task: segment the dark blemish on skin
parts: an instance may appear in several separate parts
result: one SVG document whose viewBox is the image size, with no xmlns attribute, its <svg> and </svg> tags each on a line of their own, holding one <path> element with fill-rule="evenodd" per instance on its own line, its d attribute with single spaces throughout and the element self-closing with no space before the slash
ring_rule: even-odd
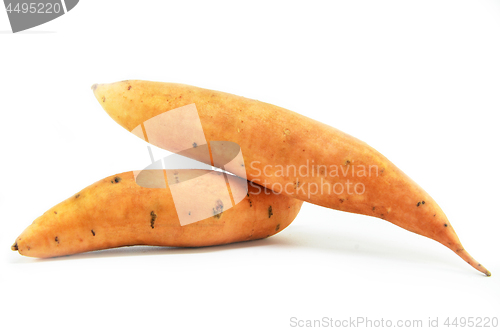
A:
<svg viewBox="0 0 500 331">
<path fill-rule="evenodd" d="M 57 236 L 55 238 L 55 243 L 56 241 L 59 245 L 59 240 Z"/>
<path fill-rule="evenodd" d="M 422 201 L 422 205 L 425 204 L 425 201 Z"/>
<path fill-rule="evenodd" d="M 54 214 L 57 214 L 57 211 L 54 211 Z"/>
<path fill-rule="evenodd" d="M 191 212 L 189 212 L 188 215 L 191 215 Z"/>
<path fill-rule="evenodd" d="M 252 201 L 249 199 L 248 199 L 250 207 L 252 207 Z"/>
<path fill-rule="evenodd" d="M 98 84 L 93 84 L 91 88 L 94 92 L 97 88 Z"/>
<path fill-rule="evenodd" d="M 381 169 L 380 173 L 383 173 L 385 170 L 386 169 Z"/>
<path fill-rule="evenodd" d="M 12 245 L 11 248 L 13 251 L 17 251 L 19 249 L 18 246 L 17 242 L 14 242 L 16 243 Z"/>
<path fill-rule="evenodd" d="M 128 90 L 130 90 L 132 87 L 133 86 L 128 86 Z"/>
<path fill-rule="evenodd" d="M 219 198 L 216 202 L 216 205 L 214 209 L 213 207 L 213 217 L 219 220 L 222 215 L 224 208 L 223 203 Z"/>
<path fill-rule="evenodd" d="M 346 160 L 345 164 L 347 167 L 350 163 L 350 161 L 348 160 Z"/>
<path fill-rule="evenodd" d="M 241 164 L 241 167 L 244 167 L 244 164 Z"/>
<path fill-rule="evenodd" d="M 94 237 L 95 235 L 95 233 L 93 229 L 92 228 L 91 232 Z"/>
<path fill-rule="evenodd" d="M 448 226 L 445 222 L 444 225 L 444 227 L 447 227 Z"/>
<path fill-rule="evenodd" d="M 374 211 L 376 207 L 372 207 L 372 211 Z"/>
<path fill-rule="evenodd" d="M 435 214 L 432 216 L 435 217 L 437 215 Z"/>
<path fill-rule="evenodd" d="M 382 218 L 384 215 L 384 214 L 380 214 Z"/>
<path fill-rule="evenodd" d="M 339 199 L 340 203 L 343 203 L 344 201 L 344 199 Z"/>
<path fill-rule="evenodd" d="M 478 264 L 478 267 L 482 266 L 480 265 L 482 264 Z"/>
<path fill-rule="evenodd" d="M 151 215 L 151 219 L 150 224 L 152 229 L 154 229 L 155 219 L 156 221 L 157 216 L 153 210 L 150 214 Z"/>
<path fill-rule="evenodd" d="M 421 203 L 422 202 L 418 202 L 417 205 L 417 207 L 419 207 Z"/>
<path fill-rule="evenodd" d="M 102 102 L 105 102 L 106 99 L 104 95 L 102 98 Z"/>
<path fill-rule="evenodd" d="M 278 231 L 280 227 L 280 224 L 278 224 L 275 229 L 275 231 Z"/>
<path fill-rule="evenodd" d="M 110 183 L 115 184 L 113 183 L 118 183 L 122 180 L 121 179 L 120 177 L 116 177 L 110 181 L 112 182 Z"/>
<path fill-rule="evenodd" d="M 77 198 L 81 197 L 80 196 L 80 194 L 78 194 L 74 197 Z"/>
<path fill-rule="evenodd" d="M 273 214 L 272 210 L 272 206 L 269 206 L 268 211 L 268 219 L 269 217 L 270 219 Z"/>
<path fill-rule="evenodd" d="M 28 252 L 30 250 L 30 246 L 27 246 Z"/>
<path fill-rule="evenodd" d="M 192 145 L 194 149 L 195 148 L 198 146 L 196 142 L 195 141 Z"/>
</svg>

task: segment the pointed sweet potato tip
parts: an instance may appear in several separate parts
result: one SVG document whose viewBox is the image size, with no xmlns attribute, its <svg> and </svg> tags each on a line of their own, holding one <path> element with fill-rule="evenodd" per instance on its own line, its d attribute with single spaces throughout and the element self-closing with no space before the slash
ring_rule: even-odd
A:
<svg viewBox="0 0 500 331">
<path fill-rule="evenodd" d="M 18 251 L 18 248 L 17 241 L 11 246 L 11 250 L 16 251 Z"/>
<path fill-rule="evenodd" d="M 466 251 L 462 248 L 456 250 L 457 255 L 458 255 L 464 260 L 477 270 L 483 273 L 488 277 L 492 276 L 491 275 L 491 272 L 486 269 L 483 265 L 479 263 Z"/>
</svg>

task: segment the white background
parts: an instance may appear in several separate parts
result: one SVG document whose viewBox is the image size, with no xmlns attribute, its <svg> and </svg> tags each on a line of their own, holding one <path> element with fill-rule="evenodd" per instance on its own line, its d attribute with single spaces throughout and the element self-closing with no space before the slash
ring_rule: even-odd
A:
<svg viewBox="0 0 500 331">
<path fill-rule="evenodd" d="M 438 318 L 441 325 L 447 317 L 500 317 L 499 179 L 500 1 L 251 1 L 82 1 L 63 17 L 22 33 L 12 35 L 6 12 L 0 9 L 0 106 L 2 125 L 0 132 L 0 211 L 0 299 L 0 328 L 20 330 L 167 330 L 171 329 L 270 330 L 291 330 L 290 318 L 339 320 L 360 317 L 399 320 Z M 107 116 L 92 95 L 91 84 L 140 79 L 183 83 L 228 92 L 276 104 L 319 120 L 361 139 L 379 150 L 431 194 L 448 216 L 466 249 L 494 274 L 487 279 L 442 245 L 379 219 L 335 211 L 307 204 L 289 228 L 266 240 L 210 248 L 190 249 L 148 247 L 124 248 L 45 260 L 24 257 L 8 249 L 15 239 L 32 221 L 46 210 L 99 179 L 120 172 L 144 168 L 149 162 L 147 144 L 128 133 Z M 155 157 L 166 155 L 154 148 Z"/>
</svg>

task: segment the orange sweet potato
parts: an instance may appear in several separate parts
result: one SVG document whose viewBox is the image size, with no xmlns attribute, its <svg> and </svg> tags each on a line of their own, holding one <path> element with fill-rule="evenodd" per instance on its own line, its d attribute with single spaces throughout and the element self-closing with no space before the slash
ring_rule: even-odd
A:
<svg viewBox="0 0 500 331">
<path fill-rule="evenodd" d="M 244 199 L 232 207 L 231 201 L 227 200 L 227 187 L 219 185 L 222 173 L 203 170 L 168 170 L 181 180 L 192 180 L 191 186 L 197 190 L 195 196 L 185 191 L 186 195 L 175 198 L 190 201 L 184 208 L 178 206 L 178 200 L 173 201 L 170 184 L 163 188 L 147 188 L 137 184 L 132 171 L 105 178 L 89 186 L 73 196 L 50 209 L 34 221 L 16 240 L 12 248 L 25 256 L 45 258 L 124 246 L 143 245 L 182 247 L 192 247 L 216 245 L 265 238 L 280 232 L 293 221 L 300 209 L 302 201 L 273 193 L 263 188 L 250 186 Z M 196 222 L 182 226 L 177 215 L 181 212 L 189 213 L 188 217 L 194 217 Z M 213 215 L 205 219 L 197 221 L 196 217 L 208 213 Z M 244 185 L 233 186 L 232 191 L 245 189 Z M 196 180 L 203 177 L 202 182 Z"/>
<path fill-rule="evenodd" d="M 182 107 L 195 106 L 208 144 L 213 141 L 229 141 L 239 144 L 245 162 L 244 173 L 234 172 L 239 176 L 244 175 L 251 181 L 290 197 L 338 210 L 378 217 L 410 231 L 435 240 L 452 250 L 473 267 L 489 276 L 490 272 L 465 251 L 448 219 L 435 201 L 420 187 L 385 157 L 365 143 L 332 127 L 278 106 L 225 93 L 179 84 L 130 80 L 109 84 L 96 84 L 92 88 L 97 99 L 106 112 L 127 131 L 144 132 L 143 138 L 162 148 L 176 152 L 191 144 L 195 147 L 198 142 L 173 139 L 171 133 L 175 131 L 180 122 L 171 123 L 164 121 L 157 125 L 155 130 L 146 130 L 146 124 L 161 115 Z M 195 137 L 196 129 L 193 123 L 193 132 L 189 132 L 183 137 Z"/>
</svg>

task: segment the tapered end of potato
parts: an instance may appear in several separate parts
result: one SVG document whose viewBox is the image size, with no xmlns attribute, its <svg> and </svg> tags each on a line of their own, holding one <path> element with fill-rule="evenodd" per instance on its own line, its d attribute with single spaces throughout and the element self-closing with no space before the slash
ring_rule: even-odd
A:
<svg viewBox="0 0 500 331">
<path fill-rule="evenodd" d="M 93 84 L 91 87 L 92 90 L 95 91 L 97 89 L 98 85 L 99 84 Z"/>
<path fill-rule="evenodd" d="M 14 251 L 18 251 L 18 248 L 17 241 L 11 246 L 11 250 Z"/>
<path fill-rule="evenodd" d="M 468 263 L 477 270 L 483 273 L 488 277 L 492 276 L 491 275 L 491 272 L 486 269 L 483 265 L 479 263 L 466 251 L 462 248 L 460 248 L 455 251 L 462 259 Z"/>
</svg>

